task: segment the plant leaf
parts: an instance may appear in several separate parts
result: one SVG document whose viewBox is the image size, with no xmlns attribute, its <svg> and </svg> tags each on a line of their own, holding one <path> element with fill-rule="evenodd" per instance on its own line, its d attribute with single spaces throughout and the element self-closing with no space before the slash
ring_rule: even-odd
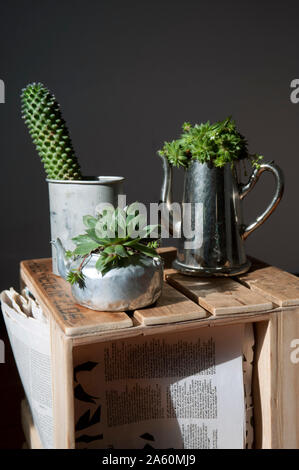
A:
<svg viewBox="0 0 299 470">
<path fill-rule="evenodd" d="M 130 220 L 127 224 L 127 235 L 131 238 L 134 233 L 134 232 L 140 236 L 140 232 L 143 230 L 146 225 L 147 221 L 145 216 L 140 214 L 138 214 Z"/>
<path fill-rule="evenodd" d="M 117 234 L 119 238 L 122 238 L 127 236 L 126 225 L 126 215 L 125 211 L 120 208 L 117 208 L 115 212 L 115 215 L 117 223 Z"/>
<path fill-rule="evenodd" d="M 124 242 L 123 245 L 126 246 L 132 246 L 136 243 L 142 239 L 139 237 L 134 239 L 129 239 L 129 240 Z"/>
<path fill-rule="evenodd" d="M 94 227 L 93 229 L 87 229 L 86 232 L 90 238 L 91 239 L 97 242 L 101 246 L 106 246 L 110 244 L 112 242 L 111 239 L 107 238 L 99 238 L 96 234 Z"/>
<path fill-rule="evenodd" d="M 123 258 L 128 257 L 127 251 L 126 250 L 123 245 L 115 245 L 115 252 L 118 256 L 123 257 Z"/>
<path fill-rule="evenodd" d="M 76 255 L 80 255 L 83 256 L 88 254 L 93 251 L 97 249 L 99 245 L 98 243 L 92 240 L 90 240 L 83 243 L 77 245 L 77 246 L 73 253 Z"/>
<path fill-rule="evenodd" d="M 85 243 L 90 243 L 88 242 L 95 241 L 87 234 L 83 234 L 72 238 L 72 241 L 77 245 Z"/>
<path fill-rule="evenodd" d="M 141 253 L 147 256 L 152 257 L 158 257 L 158 255 L 155 249 L 151 248 L 147 246 L 137 242 L 138 243 L 134 244 L 134 249 L 138 250 Z"/>
<path fill-rule="evenodd" d="M 84 289 L 85 287 L 85 277 L 82 271 L 74 270 L 70 270 L 67 276 L 67 280 L 71 285 L 78 284 L 80 288 Z"/>
<path fill-rule="evenodd" d="M 107 246 L 103 251 L 103 253 L 109 254 L 110 255 L 115 254 L 115 245 L 109 245 L 111 246 Z"/>
<path fill-rule="evenodd" d="M 97 261 L 95 267 L 96 265 L 96 269 L 101 272 L 107 264 L 109 264 L 111 258 L 108 256 L 104 256 L 102 253 L 101 255 Z"/>
<path fill-rule="evenodd" d="M 94 228 L 98 220 L 97 218 L 93 217 L 90 215 L 86 215 L 84 216 L 83 217 L 83 222 L 86 227 L 91 229 L 95 229 Z"/>
<path fill-rule="evenodd" d="M 143 228 L 140 233 L 140 237 L 142 238 L 146 238 L 153 234 L 152 236 L 156 238 L 159 238 L 161 229 L 161 225 L 157 225 L 149 225 Z M 154 234 L 152 233 L 155 232 Z"/>
</svg>

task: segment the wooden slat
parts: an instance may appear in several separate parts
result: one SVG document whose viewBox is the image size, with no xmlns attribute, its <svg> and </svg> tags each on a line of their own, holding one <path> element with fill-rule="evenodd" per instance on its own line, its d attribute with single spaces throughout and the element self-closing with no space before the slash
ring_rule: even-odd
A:
<svg viewBox="0 0 299 470">
<path fill-rule="evenodd" d="M 26 439 L 27 448 L 32 449 L 43 449 L 43 446 L 41 442 L 40 437 L 36 428 L 34 425 L 32 416 L 29 405 L 26 398 L 21 403 L 21 419 L 23 431 Z"/>
<path fill-rule="evenodd" d="M 276 378 L 278 386 L 277 407 L 277 413 L 279 417 L 279 426 L 278 447 L 285 449 L 299 449 L 299 402 L 298 398 L 299 392 L 299 308 L 297 307 L 290 310 L 284 310 L 278 314 L 278 335 L 277 368 L 278 372 Z"/>
<path fill-rule="evenodd" d="M 256 340 L 255 357 L 255 376 L 253 384 L 255 397 L 255 439 L 257 447 L 264 448 L 294 449 L 299 447 L 299 403 L 298 399 L 299 387 L 299 376 L 298 372 L 299 362 L 299 307 L 288 307 L 272 314 L 269 322 L 263 322 L 255 325 Z"/>
<path fill-rule="evenodd" d="M 142 325 L 154 325 L 193 320 L 207 317 L 208 313 L 202 308 L 190 300 L 181 293 L 167 284 L 165 282 L 161 296 L 153 307 L 137 310 L 134 312 L 134 316 Z"/>
<path fill-rule="evenodd" d="M 182 292 L 188 297 L 210 312 L 214 315 L 222 315 L 252 312 L 261 312 L 272 309 L 273 303 L 260 295 L 252 291 L 236 281 L 226 278 L 202 278 L 180 275 L 182 274 L 171 274 L 167 276 L 167 282 Z"/>
<path fill-rule="evenodd" d="M 172 267 L 172 263 L 175 259 L 176 258 L 177 250 L 175 247 L 161 247 L 157 249 L 158 254 L 160 255 L 163 260 L 164 264 L 164 269 L 168 269 Z"/>
<path fill-rule="evenodd" d="M 269 299 L 278 306 L 290 306 L 299 305 L 299 278 L 276 267 L 267 265 L 256 260 L 253 260 L 252 269 L 247 273 L 237 277 L 240 281 L 254 291 Z"/>
<path fill-rule="evenodd" d="M 52 388 L 53 392 L 52 396 L 53 404 L 54 432 L 54 448 L 58 449 L 71 448 L 75 448 L 75 442 L 74 429 L 75 425 L 74 418 L 74 403 L 73 360 L 72 356 L 73 342 L 72 338 L 65 336 L 52 317 L 50 319 L 51 345 Z"/>
<path fill-rule="evenodd" d="M 70 285 L 66 281 L 60 277 L 56 276 L 52 273 L 51 259 L 40 259 L 38 260 L 30 260 L 21 262 L 21 277 L 23 281 L 37 299 L 44 311 L 50 318 L 52 315 L 64 333 L 68 336 L 73 336 L 81 334 L 91 334 L 97 332 L 132 327 L 132 321 L 126 313 L 122 312 L 103 312 L 92 310 L 76 304 L 71 293 Z"/>
<path fill-rule="evenodd" d="M 281 313 L 275 312 L 270 315 L 269 320 L 255 323 L 255 347 L 253 375 L 253 381 L 252 385 L 253 389 L 254 409 L 255 437 L 255 444 L 256 448 L 261 449 L 278 448 L 279 423 L 278 408 L 278 375 L 277 370 L 279 362 L 277 343 L 278 339 L 277 330 L 277 315 Z"/>
<path fill-rule="evenodd" d="M 164 280 L 166 280 L 168 275 L 171 274 L 175 274 L 179 272 L 175 269 L 171 268 L 166 268 L 168 269 L 164 269 Z"/>
</svg>

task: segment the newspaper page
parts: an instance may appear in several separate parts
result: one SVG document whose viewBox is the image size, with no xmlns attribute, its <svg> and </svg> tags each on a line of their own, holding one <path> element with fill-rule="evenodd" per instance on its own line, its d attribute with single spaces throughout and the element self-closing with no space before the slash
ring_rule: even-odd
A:
<svg viewBox="0 0 299 470">
<path fill-rule="evenodd" d="M 50 330 L 41 310 L 33 300 L 20 295 L 11 289 L 10 291 L 3 291 L 1 294 L 1 303 L 3 315 L 11 345 L 17 366 L 25 392 L 33 417 L 33 419 L 38 431 L 44 448 L 53 448 L 53 423 L 52 392 L 50 342 Z"/>
<path fill-rule="evenodd" d="M 93 349 L 84 347 L 74 352 L 75 369 L 74 374 L 74 384 L 76 427 L 76 448 L 143 448 L 174 449 L 243 448 L 245 419 L 242 361 L 242 345 L 244 328 L 240 325 L 206 328 L 180 333 L 138 337 L 95 344 Z"/>
</svg>

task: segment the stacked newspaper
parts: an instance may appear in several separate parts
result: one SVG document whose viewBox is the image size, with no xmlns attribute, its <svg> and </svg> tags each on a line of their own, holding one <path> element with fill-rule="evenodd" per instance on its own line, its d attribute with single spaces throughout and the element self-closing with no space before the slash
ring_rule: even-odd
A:
<svg viewBox="0 0 299 470">
<path fill-rule="evenodd" d="M 3 315 L 12 349 L 32 415 L 44 448 L 53 448 L 53 417 L 52 394 L 51 357 L 50 350 L 50 335 L 49 324 L 40 307 L 36 301 L 26 288 L 20 295 L 12 288 L 1 293 L 1 303 Z"/>
</svg>

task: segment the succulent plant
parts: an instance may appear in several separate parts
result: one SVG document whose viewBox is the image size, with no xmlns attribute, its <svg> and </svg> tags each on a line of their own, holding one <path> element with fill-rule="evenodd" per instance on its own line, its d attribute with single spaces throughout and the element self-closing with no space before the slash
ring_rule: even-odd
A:
<svg viewBox="0 0 299 470">
<path fill-rule="evenodd" d="M 59 103 L 56 100 L 54 95 L 41 83 L 32 83 L 22 90 L 21 98 L 22 106 L 22 116 L 27 126 L 38 153 L 43 163 L 48 178 L 58 180 L 78 180 L 82 179 L 80 167 L 75 154 L 66 124 L 62 117 Z"/>
<path fill-rule="evenodd" d="M 180 138 L 171 142 L 165 142 L 163 148 L 157 153 L 161 156 L 165 156 L 171 165 L 178 167 L 188 167 L 191 162 L 196 160 L 202 163 L 209 163 L 217 167 L 222 167 L 228 163 L 232 164 L 237 161 L 247 159 L 251 161 L 252 165 L 258 167 L 259 163 L 264 157 L 256 154 L 250 155 L 247 149 L 247 142 L 243 135 L 238 132 L 235 122 L 230 117 L 222 121 L 211 124 L 209 121 L 205 123 L 192 125 L 187 122 L 182 125 L 183 132 Z"/>
<path fill-rule="evenodd" d="M 92 254 L 98 254 L 99 257 L 96 263 L 96 269 L 104 275 L 111 269 L 127 265 L 136 262 L 140 256 L 153 257 L 159 257 L 156 250 L 159 244 L 160 225 L 146 225 L 146 219 L 138 212 L 138 203 L 133 203 L 124 210 L 119 208 L 115 209 L 106 209 L 97 217 L 87 215 L 83 217 L 83 221 L 86 228 L 86 232 L 73 238 L 76 248 L 72 251 L 66 252 L 69 258 L 82 259 L 78 269 L 69 272 L 67 280 L 72 284 L 77 283 L 84 288 L 84 277 L 81 270 Z"/>
</svg>

